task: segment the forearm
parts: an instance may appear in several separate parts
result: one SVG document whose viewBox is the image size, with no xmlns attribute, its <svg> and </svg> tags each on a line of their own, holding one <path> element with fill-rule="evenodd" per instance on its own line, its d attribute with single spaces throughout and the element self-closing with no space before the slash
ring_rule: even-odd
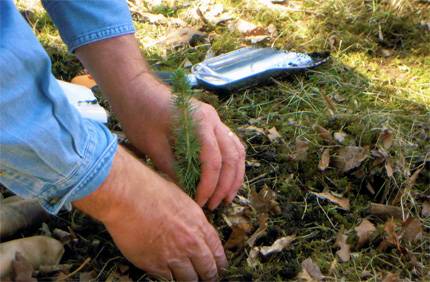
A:
<svg viewBox="0 0 430 282">
<path fill-rule="evenodd" d="M 121 121 L 133 120 L 138 115 L 143 115 L 154 118 L 164 114 L 170 115 L 168 107 L 171 96 L 170 90 L 153 75 L 151 70 L 143 58 L 134 35 L 124 35 L 121 36 L 92 43 L 81 47 L 76 50 L 76 54 L 91 74 L 102 90 L 104 95 L 107 97 L 113 109 Z M 133 139 L 133 128 L 129 129 L 125 128 L 126 133 Z M 156 123 L 156 120 L 152 120 L 147 123 Z M 157 109 L 157 113 L 152 113 L 153 109 Z M 130 109 L 130 105 L 135 105 L 131 108 Z"/>
<path fill-rule="evenodd" d="M 119 145 L 109 174 L 103 183 L 99 188 L 89 195 L 73 202 L 73 206 L 78 209 L 87 213 L 97 219 L 106 224 L 118 220 L 118 215 L 123 212 L 127 212 L 127 209 L 133 209 L 129 200 L 125 201 L 122 199 L 129 195 L 130 191 L 127 190 L 127 187 L 137 187 L 141 186 L 136 183 L 130 183 L 137 179 L 133 176 L 134 170 L 133 172 L 134 166 L 130 165 L 135 161 L 138 162 Z M 148 174 L 150 173 L 150 168 L 144 167 L 148 170 L 144 169 L 140 171 L 140 176 L 145 179 L 150 183 L 151 180 Z"/>
</svg>

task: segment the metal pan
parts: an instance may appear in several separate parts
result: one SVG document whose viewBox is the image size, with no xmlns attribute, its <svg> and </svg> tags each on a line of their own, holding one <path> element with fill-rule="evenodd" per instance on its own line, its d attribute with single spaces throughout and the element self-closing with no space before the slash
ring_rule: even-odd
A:
<svg viewBox="0 0 430 282">
<path fill-rule="evenodd" d="M 269 82 L 271 77 L 276 78 L 316 67 L 323 64 L 329 60 L 330 56 L 328 52 L 301 53 L 291 52 L 267 48 L 261 48 L 247 47 L 212 58 L 191 67 L 191 73 L 188 77 L 192 87 L 198 88 L 202 88 L 222 94 L 229 93 L 246 88 Z M 162 79 L 168 82 L 172 73 L 168 73 L 156 72 Z"/>
</svg>

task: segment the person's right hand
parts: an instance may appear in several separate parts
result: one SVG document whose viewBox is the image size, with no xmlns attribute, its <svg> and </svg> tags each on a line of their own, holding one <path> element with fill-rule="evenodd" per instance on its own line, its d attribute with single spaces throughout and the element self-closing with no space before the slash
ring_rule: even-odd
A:
<svg viewBox="0 0 430 282">
<path fill-rule="evenodd" d="M 171 182 L 166 180 L 133 157 L 119 146 L 110 174 L 102 185 L 95 192 L 84 198 L 74 202 L 75 207 L 88 213 L 103 222 L 119 248 L 126 258 L 136 266 L 152 274 L 169 279 L 175 279 L 183 281 L 214 280 L 223 268 L 227 266 L 227 262 L 221 242 L 215 230 L 208 222 L 201 208 L 178 187 Z"/>
</svg>

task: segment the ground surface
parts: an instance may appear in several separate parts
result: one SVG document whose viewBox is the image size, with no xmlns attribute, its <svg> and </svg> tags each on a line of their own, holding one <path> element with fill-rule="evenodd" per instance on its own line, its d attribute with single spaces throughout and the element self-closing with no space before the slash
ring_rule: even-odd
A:
<svg viewBox="0 0 430 282">
<path fill-rule="evenodd" d="M 155 70 L 173 70 L 200 62 L 211 52 L 217 55 L 245 46 L 273 47 L 301 52 L 330 51 L 332 59 L 323 66 L 313 70 L 273 80 L 272 84 L 236 92 L 229 96 L 220 98 L 207 91 L 198 91 L 199 98 L 216 106 L 221 117 L 243 140 L 247 147 L 247 166 L 245 183 L 234 205 L 206 214 L 219 231 L 230 262 L 230 267 L 220 279 L 233 281 L 290 280 L 315 281 L 321 280 L 366 281 L 430 281 L 430 247 L 430 128 L 430 5 L 428 1 L 341 1 L 287 1 L 277 4 L 267 1 L 225 1 L 162 2 L 130 2 L 142 52 Z M 134 268 L 118 253 L 104 227 L 76 211 L 62 213 L 36 233 L 51 234 L 56 227 L 72 234 L 61 263 L 70 265 L 65 271 L 38 275 L 39 280 L 49 280 L 68 275 L 81 266 L 68 280 L 120 281 L 143 281 L 151 279 L 145 273 Z M 18 1 L 17 5 L 26 16 L 43 45 L 51 56 L 55 77 L 68 81 L 84 69 L 75 57 L 68 55 L 56 29 L 40 5 L 31 1 Z M 112 115 L 109 126 L 118 132 L 120 126 Z M 195 29 L 180 33 L 181 24 Z"/>
</svg>

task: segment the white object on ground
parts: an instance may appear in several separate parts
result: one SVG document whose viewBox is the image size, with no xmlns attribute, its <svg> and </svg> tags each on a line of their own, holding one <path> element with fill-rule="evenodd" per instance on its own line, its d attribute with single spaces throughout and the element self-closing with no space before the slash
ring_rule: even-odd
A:
<svg viewBox="0 0 430 282">
<path fill-rule="evenodd" d="M 107 114 L 105 110 L 98 104 L 96 98 L 90 89 L 84 86 L 79 85 L 57 80 L 59 84 L 64 92 L 70 103 L 77 108 L 77 109 L 83 117 L 92 119 L 100 122 L 106 124 L 107 122 Z"/>
</svg>

